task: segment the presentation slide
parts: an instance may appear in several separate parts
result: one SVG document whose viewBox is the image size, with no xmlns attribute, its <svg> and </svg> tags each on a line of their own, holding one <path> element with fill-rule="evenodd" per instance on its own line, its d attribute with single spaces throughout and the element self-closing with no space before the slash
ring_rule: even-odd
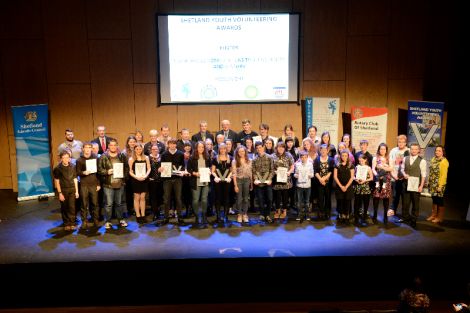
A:
<svg viewBox="0 0 470 313">
<path fill-rule="evenodd" d="M 297 101 L 298 53 L 298 15 L 292 22 L 292 14 L 244 14 L 242 15 L 179 15 L 159 16 L 159 44 L 161 95 L 161 103 L 236 102 L 256 102 L 260 101 L 291 102 Z"/>
</svg>

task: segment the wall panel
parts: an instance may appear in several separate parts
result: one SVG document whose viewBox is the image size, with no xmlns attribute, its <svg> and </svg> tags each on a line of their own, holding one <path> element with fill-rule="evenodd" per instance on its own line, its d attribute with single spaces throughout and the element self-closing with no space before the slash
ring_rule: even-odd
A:
<svg viewBox="0 0 470 313">
<path fill-rule="evenodd" d="M 88 30 L 88 38 L 93 39 L 131 39 L 130 22 L 130 4 L 129 0 L 86 0 L 86 11 Z"/>
<path fill-rule="evenodd" d="M 348 6 L 349 18 L 348 29 L 349 35 L 355 36 L 360 35 L 380 35 L 389 34 L 391 9 L 391 0 L 348 0 Z"/>
</svg>

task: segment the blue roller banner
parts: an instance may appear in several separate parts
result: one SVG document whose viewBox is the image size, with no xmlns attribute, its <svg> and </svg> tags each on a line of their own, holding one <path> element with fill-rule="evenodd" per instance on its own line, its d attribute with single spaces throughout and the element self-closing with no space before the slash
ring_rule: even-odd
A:
<svg viewBox="0 0 470 313">
<path fill-rule="evenodd" d="M 408 143 L 418 143 L 420 147 L 420 154 L 428 163 L 428 172 L 429 170 L 429 163 L 434 155 L 435 146 L 442 144 L 442 133 L 441 135 L 444 109 L 444 102 L 438 102 L 414 101 L 408 101 Z M 425 195 L 429 195 L 426 188 L 422 194 Z"/>
<path fill-rule="evenodd" d="M 50 157 L 48 115 L 48 104 L 34 104 L 36 105 L 16 106 L 12 106 L 14 135 L 15 135 L 18 189 L 18 201 L 35 199 L 41 196 L 54 196 L 51 174 L 50 161 Z"/>
</svg>

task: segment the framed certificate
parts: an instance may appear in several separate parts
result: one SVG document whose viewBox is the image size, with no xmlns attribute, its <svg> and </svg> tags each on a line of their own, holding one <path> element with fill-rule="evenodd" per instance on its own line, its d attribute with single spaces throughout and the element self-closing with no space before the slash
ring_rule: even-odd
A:
<svg viewBox="0 0 470 313">
<path fill-rule="evenodd" d="M 358 165 L 356 168 L 356 177 L 354 177 L 358 180 L 365 181 L 367 179 L 368 169 L 369 168 L 368 166 L 364 166 Z"/>
<path fill-rule="evenodd" d="M 124 164 L 122 163 L 113 163 L 113 178 L 115 179 L 119 179 L 124 178 L 124 172 L 123 168 Z"/>
<path fill-rule="evenodd" d="M 408 179 L 407 187 L 407 191 L 414 192 L 418 192 L 418 190 L 420 182 L 420 178 L 418 177 L 409 176 Z"/>
<path fill-rule="evenodd" d="M 162 162 L 161 165 L 163 169 L 163 172 L 161 172 L 161 177 L 171 177 L 172 175 L 172 163 L 170 162 Z"/>
<path fill-rule="evenodd" d="M 97 159 L 88 159 L 90 160 L 86 160 L 86 171 L 87 171 L 91 173 L 96 173 L 97 171 Z"/>
<path fill-rule="evenodd" d="M 276 172 L 277 176 L 276 181 L 280 183 L 287 183 L 288 175 L 287 176 L 288 168 L 284 167 L 278 167 Z"/>
<path fill-rule="evenodd" d="M 135 165 L 135 175 L 138 177 L 145 177 L 146 175 L 146 163 L 134 163 Z"/>
<path fill-rule="evenodd" d="M 205 167 L 206 168 L 199 168 L 198 170 L 200 175 L 199 179 L 201 183 L 209 183 L 210 181 L 210 169 Z"/>
</svg>

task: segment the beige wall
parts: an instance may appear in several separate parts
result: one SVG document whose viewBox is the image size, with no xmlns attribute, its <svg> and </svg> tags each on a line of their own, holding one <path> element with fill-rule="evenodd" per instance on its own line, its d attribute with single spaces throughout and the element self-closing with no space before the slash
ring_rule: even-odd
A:
<svg viewBox="0 0 470 313">
<path fill-rule="evenodd" d="M 388 142 L 394 144 L 397 133 L 398 108 L 406 108 L 408 99 L 419 100 L 423 98 L 423 85 L 425 70 L 427 25 L 430 13 L 428 1 L 422 0 L 411 1 L 403 0 L 223 0 L 67 0 L 23 0 L 19 1 L 3 1 L 0 10 L 1 69 L 0 82 L 0 144 L 8 149 L 0 149 L 0 188 L 16 188 L 16 160 L 10 106 L 37 103 L 49 103 L 50 110 L 53 160 L 57 157 L 56 147 L 63 141 L 65 128 L 73 128 L 77 139 L 86 140 L 93 138 L 95 126 L 102 124 L 107 126 L 109 135 L 116 137 L 122 145 L 126 137 L 138 128 L 147 133 L 150 128 L 159 128 L 162 123 L 168 123 L 173 135 L 184 126 L 196 132 L 199 119 L 207 119 L 210 130 L 217 130 L 220 119 L 230 119 L 237 130 L 241 128 L 240 119 L 249 118 L 255 127 L 261 122 L 269 123 L 273 134 L 280 134 L 285 123 L 292 123 L 297 132 L 301 132 L 301 107 L 294 104 L 285 105 L 273 104 L 210 106 L 169 106 L 157 107 L 156 47 L 154 12 L 173 13 L 301 12 L 301 53 L 300 94 L 302 98 L 306 96 L 329 96 L 341 98 L 342 112 L 349 112 L 351 106 L 386 106 L 389 110 Z"/>
</svg>

